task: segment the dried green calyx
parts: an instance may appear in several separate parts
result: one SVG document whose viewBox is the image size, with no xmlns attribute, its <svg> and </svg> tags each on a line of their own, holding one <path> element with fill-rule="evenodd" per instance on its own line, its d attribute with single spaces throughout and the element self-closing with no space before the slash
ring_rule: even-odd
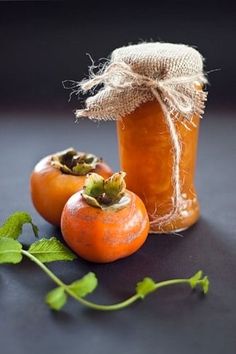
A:
<svg viewBox="0 0 236 354">
<path fill-rule="evenodd" d="M 119 209 L 125 207 L 129 203 L 130 199 L 125 193 L 126 189 L 126 185 L 124 180 L 125 174 L 124 172 L 119 172 L 114 174 L 106 180 L 101 176 L 95 173 L 91 173 L 87 176 L 82 194 L 83 197 L 88 204 L 92 206 L 104 209 L 111 208 Z"/>
<path fill-rule="evenodd" d="M 66 174 L 69 174 L 79 176 L 83 176 L 87 174 L 92 171 L 94 171 L 98 162 L 101 162 L 101 159 L 92 154 L 88 154 L 83 152 L 79 152 L 77 151 L 73 148 L 69 148 L 52 156 L 51 163 L 52 166 L 58 169 L 62 172 Z"/>
</svg>

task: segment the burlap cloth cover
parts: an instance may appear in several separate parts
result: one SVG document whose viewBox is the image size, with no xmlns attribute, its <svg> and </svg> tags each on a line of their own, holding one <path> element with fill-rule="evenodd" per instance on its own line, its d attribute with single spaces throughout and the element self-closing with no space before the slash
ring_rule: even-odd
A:
<svg viewBox="0 0 236 354">
<path fill-rule="evenodd" d="M 85 109 L 75 111 L 77 117 L 84 116 L 99 119 L 115 119 L 122 117 L 131 112 L 141 104 L 148 101 L 156 99 L 150 87 L 156 89 L 161 95 L 163 100 L 167 104 L 169 109 L 180 113 L 188 119 L 195 113 L 203 113 L 204 102 L 206 96 L 205 92 L 197 91 L 194 85 L 196 82 L 205 83 L 206 79 L 203 73 L 203 59 L 198 51 L 186 45 L 163 43 L 145 43 L 118 48 L 112 52 L 111 59 L 98 73 L 94 74 L 91 72 L 90 79 L 81 81 L 80 86 L 83 91 L 87 91 L 99 84 L 104 85 L 97 94 L 87 99 Z"/>
<path fill-rule="evenodd" d="M 81 91 L 86 92 L 99 85 L 103 85 L 97 93 L 86 100 L 86 108 L 76 111 L 76 117 L 85 116 L 94 119 L 118 119 L 130 113 L 143 103 L 155 99 L 160 103 L 170 134 L 174 153 L 173 158 L 173 173 L 172 177 L 173 185 L 173 207 L 168 215 L 156 218 L 150 223 L 159 225 L 173 221 L 177 217 L 184 201 L 182 200 L 179 167 L 181 156 L 181 145 L 175 125 L 175 119 L 180 119 L 187 129 L 191 128 L 191 120 L 194 114 L 202 115 L 207 94 L 196 86 L 197 83 L 202 84 L 207 82 L 203 72 L 203 58 L 199 52 L 193 48 L 186 45 L 178 44 L 158 43 L 143 43 L 119 48 L 113 51 L 110 60 L 97 72 L 93 74 L 93 68 L 90 69 L 90 78 L 75 84 L 73 90 L 77 92 Z"/>
</svg>

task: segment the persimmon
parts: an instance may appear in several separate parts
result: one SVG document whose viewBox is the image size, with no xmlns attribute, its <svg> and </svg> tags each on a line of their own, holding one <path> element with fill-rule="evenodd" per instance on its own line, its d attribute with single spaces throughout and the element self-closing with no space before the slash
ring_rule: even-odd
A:
<svg viewBox="0 0 236 354">
<path fill-rule="evenodd" d="M 61 229 L 64 239 L 74 252 L 83 258 L 89 261 L 101 263 L 111 262 L 130 255 L 138 250 L 143 244 L 147 237 L 149 229 L 149 221 L 146 209 L 140 198 L 132 192 L 127 190 L 124 179 L 125 173 L 121 172 L 113 175 L 106 180 L 102 177 L 95 173 L 89 174 L 86 179 L 84 188 L 72 196 L 67 202 L 63 210 L 61 220 Z"/>
<path fill-rule="evenodd" d="M 31 175 L 30 182 L 32 203 L 36 209 L 43 218 L 53 225 L 60 226 L 61 213 L 67 200 L 76 192 L 82 188 L 85 182 L 86 174 L 93 171 L 107 178 L 112 175 L 112 170 L 107 164 L 97 157 L 95 155 L 79 152 L 72 148 L 45 157 L 37 163 Z"/>
</svg>

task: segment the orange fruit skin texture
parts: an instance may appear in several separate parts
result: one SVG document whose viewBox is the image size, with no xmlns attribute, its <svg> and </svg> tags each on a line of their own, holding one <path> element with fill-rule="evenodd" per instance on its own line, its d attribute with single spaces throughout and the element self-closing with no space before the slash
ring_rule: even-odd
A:
<svg viewBox="0 0 236 354">
<path fill-rule="evenodd" d="M 146 207 L 151 220 L 153 220 L 153 215 L 160 216 L 168 214 L 172 207 L 173 184 L 172 179 L 173 153 L 172 144 L 168 127 L 167 127 L 160 104 L 156 101 L 151 101 L 143 104 L 134 111 L 117 122 L 117 126 L 121 169 L 126 172 L 126 180 L 127 188 L 137 194 L 143 201 Z M 193 120 L 196 127 L 190 126 L 190 130 L 186 129 L 184 125 L 179 121 L 174 121 L 181 145 L 181 156 L 180 171 L 181 191 L 184 198 L 187 202 L 185 207 L 179 217 L 170 223 L 159 226 L 158 224 L 151 226 L 151 231 L 156 232 L 170 232 L 187 228 L 196 222 L 199 217 L 199 205 L 194 184 L 194 180 L 199 124 L 199 117 L 194 115 Z"/>
<path fill-rule="evenodd" d="M 149 226 L 149 219 L 144 205 L 140 198 L 130 191 L 125 192 L 130 196 L 130 203 L 122 209 L 118 210 L 104 210 L 90 206 L 85 202 L 80 192 L 73 195 L 66 204 L 63 211 L 61 221 L 61 229 L 64 239 L 73 251 L 83 258 L 91 262 L 104 263 L 111 262 L 130 255 L 137 251 L 143 244 L 148 236 Z"/>
<path fill-rule="evenodd" d="M 52 166 L 51 165 L 52 154 L 39 161 L 32 172 L 30 180 L 31 196 L 34 207 L 43 218 L 50 223 L 56 226 L 60 226 L 61 213 L 68 199 L 75 193 L 83 188 L 86 176 L 76 176 L 63 173 L 58 169 Z M 111 176 L 113 172 L 109 166 L 103 162 L 97 164 L 95 172 L 101 175 L 105 178 L 107 178 Z"/>
</svg>

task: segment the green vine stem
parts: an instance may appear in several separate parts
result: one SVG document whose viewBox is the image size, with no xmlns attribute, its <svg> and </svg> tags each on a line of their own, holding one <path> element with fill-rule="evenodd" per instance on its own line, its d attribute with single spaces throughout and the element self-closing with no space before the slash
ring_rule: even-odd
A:
<svg viewBox="0 0 236 354">
<path fill-rule="evenodd" d="M 109 305 L 102 305 L 94 303 L 77 296 L 73 291 L 52 272 L 40 261 L 34 256 L 27 251 L 22 249 L 22 254 L 38 265 L 51 279 L 55 283 L 60 287 L 64 289 L 67 294 L 79 302 L 83 305 L 94 310 L 109 311 L 119 310 L 124 308 L 128 306 L 145 297 L 144 295 L 137 293 L 125 300 L 121 302 L 115 304 Z M 205 294 L 206 292 L 207 294 L 209 282 L 207 277 L 201 278 L 202 273 L 200 270 L 196 275 L 190 278 L 182 279 L 173 279 L 160 282 L 152 284 L 152 289 L 147 289 L 146 294 L 155 291 L 160 288 L 180 284 L 188 284 L 191 288 L 195 288 L 196 286 L 200 286 Z"/>
</svg>

